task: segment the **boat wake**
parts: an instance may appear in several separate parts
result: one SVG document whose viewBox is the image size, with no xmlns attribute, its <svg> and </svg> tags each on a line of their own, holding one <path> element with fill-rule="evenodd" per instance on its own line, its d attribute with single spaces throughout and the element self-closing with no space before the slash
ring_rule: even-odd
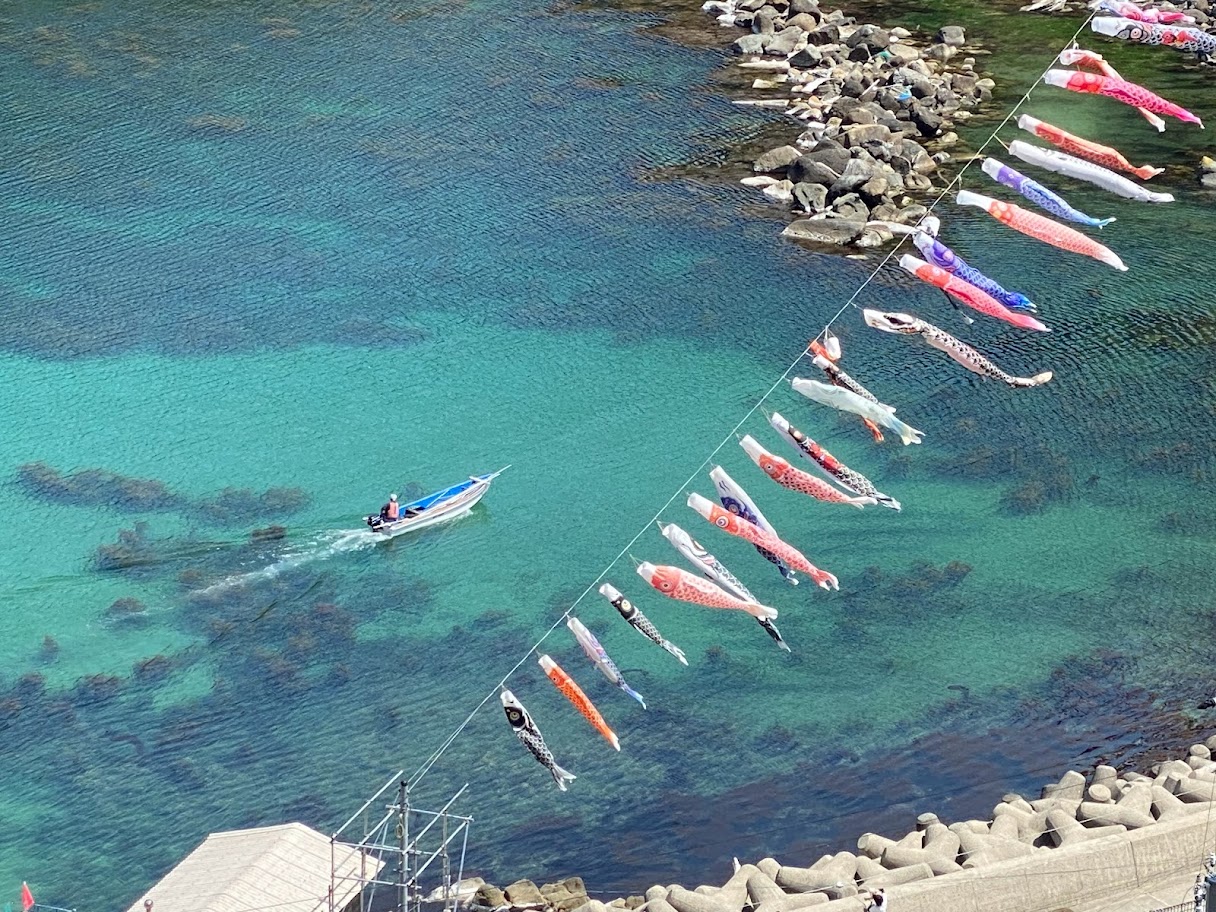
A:
<svg viewBox="0 0 1216 912">
<path fill-rule="evenodd" d="M 323 532 L 285 552 L 274 562 L 258 569 L 230 575 L 204 588 L 194 590 L 195 595 L 211 595 L 238 587 L 274 579 L 286 571 L 340 554 L 371 547 L 383 539 L 368 529 L 360 530 L 343 529 Z"/>
</svg>

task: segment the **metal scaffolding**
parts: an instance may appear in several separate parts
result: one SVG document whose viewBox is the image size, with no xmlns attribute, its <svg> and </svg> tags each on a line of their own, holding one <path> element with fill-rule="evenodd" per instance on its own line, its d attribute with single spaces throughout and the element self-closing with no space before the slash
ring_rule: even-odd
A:
<svg viewBox="0 0 1216 912">
<path fill-rule="evenodd" d="M 451 809 L 469 788 L 467 782 L 437 811 L 424 810 L 411 805 L 410 785 L 401 770 L 389 780 L 331 836 L 331 877 L 328 912 L 365 912 L 378 908 L 398 912 L 422 912 L 423 905 L 441 904 L 442 912 L 454 910 L 460 901 L 452 886 L 462 880 L 471 817 L 452 813 Z M 383 867 L 363 863 L 357 872 L 342 871 L 337 859 L 349 849 L 360 851 L 360 857 L 382 861 Z M 357 886 L 357 901 L 338 909 L 334 899 Z M 384 887 L 391 899 L 376 904 L 377 887 Z M 428 892 L 422 884 L 435 884 Z M 452 875 L 455 855 L 455 880 Z"/>
</svg>

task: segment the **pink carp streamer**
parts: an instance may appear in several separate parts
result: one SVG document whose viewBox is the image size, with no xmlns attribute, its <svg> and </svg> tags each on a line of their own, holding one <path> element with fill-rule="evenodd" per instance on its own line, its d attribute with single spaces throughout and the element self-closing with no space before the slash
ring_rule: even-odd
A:
<svg viewBox="0 0 1216 912">
<path fill-rule="evenodd" d="M 1074 47 L 1062 51 L 1058 56 L 1060 63 L 1067 66 L 1075 66 L 1087 68 L 1116 79 L 1122 79 L 1117 70 L 1102 57 L 1099 53 Z M 1159 132 L 1165 132 L 1165 121 L 1152 112 L 1141 107 L 1136 107 L 1140 114 Z"/>
<path fill-rule="evenodd" d="M 1148 165 L 1133 166 L 1124 155 L 1114 148 L 1081 138 L 1053 125 L 1041 121 L 1028 115 L 1020 115 L 1017 122 L 1020 129 L 1046 140 L 1063 151 L 1088 160 L 1112 170 L 1123 171 L 1145 180 L 1151 179 L 1165 170 Z"/>
<path fill-rule="evenodd" d="M 1042 77 L 1045 83 L 1080 93 L 1098 94 L 1113 98 L 1131 106 L 1174 117 L 1184 122 L 1194 123 L 1203 128 L 1202 121 L 1192 113 L 1136 84 L 1112 77 L 1090 73 L 1051 69 Z"/>
<path fill-rule="evenodd" d="M 717 585 L 703 578 L 677 567 L 660 565 L 644 562 L 637 567 L 638 574 L 660 593 L 676 599 L 714 608 L 740 610 L 762 620 L 772 620 L 778 616 L 778 610 L 753 602 L 746 602 L 730 595 Z"/>
<path fill-rule="evenodd" d="M 1195 24 L 1195 18 L 1181 12 L 1141 7 L 1129 0 L 1098 0 L 1089 4 L 1091 9 L 1108 11 L 1124 18 L 1141 22 L 1170 24 L 1174 23 Z"/>
<path fill-rule="evenodd" d="M 1127 267 L 1113 251 L 1075 230 L 1051 219 L 1023 209 L 1018 206 L 968 191 L 959 191 L 956 200 L 959 205 L 970 205 L 983 209 L 995 218 L 1017 231 L 1061 249 L 1091 257 L 1122 271 L 1126 271 Z"/>
<path fill-rule="evenodd" d="M 687 505 L 708 521 L 727 533 L 740 538 L 775 554 L 785 561 L 789 566 L 808 574 L 821 588 L 839 590 L 836 576 L 815 566 L 797 549 L 783 541 L 774 534 L 758 527 L 709 501 L 695 492 L 688 497 Z"/>
<path fill-rule="evenodd" d="M 877 504 L 877 499 L 871 496 L 847 496 L 828 483 L 793 466 L 786 460 L 767 451 L 752 436 L 748 435 L 741 439 L 740 444 L 747 454 L 765 474 L 782 486 L 824 502 L 854 505 L 859 509 L 867 505 Z"/>
<path fill-rule="evenodd" d="M 898 264 L 905 270 L 949 295 L 972 309 L 1022 328 L 1039 331 L 1049 331 L 1048 327 L 1028 314 L 1012 311 L 984 291 L 960 279 L 943 269 L 911 255 L 903 255 Z"/>
</svg>

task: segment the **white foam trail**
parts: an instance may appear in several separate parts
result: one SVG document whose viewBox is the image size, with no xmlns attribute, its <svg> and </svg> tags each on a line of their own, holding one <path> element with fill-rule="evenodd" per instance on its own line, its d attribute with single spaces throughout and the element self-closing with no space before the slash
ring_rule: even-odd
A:
<svg viewBox="0 0 1216 912">
<path fill-rule="evenodd" d="M 203 589 L 195 590 L 193 594 L 202 595 L 215 594 L 241 585 L 273 579 L 285 571 L 342 553 L 369 547 L 384 539 L 369 529 L 359 530 L 329 530 L 317 535 L 313 541 L 304 544 L 297 550 L 286 553 L 278 560 L 257 570 L 231 575 Z"/>
</svg>

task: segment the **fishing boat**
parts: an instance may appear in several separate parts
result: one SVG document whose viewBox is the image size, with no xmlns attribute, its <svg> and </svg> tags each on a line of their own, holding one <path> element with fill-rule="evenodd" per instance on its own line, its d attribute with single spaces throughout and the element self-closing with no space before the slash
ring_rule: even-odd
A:
<svg viewBox="0 0 1216 912">
<path fill-rule="evenodd" d="M 372 531 L 390 538 L 402 533 L 428 527 L 466 514 L 487 492 L 492 481 L 510 466 L 506 466 L 496 472 L 477 476 L 470 476 L 467 480 L 407 503 L 400 504 L 400 518 L 390 522 L 375 514 L 366 516 L 366 522 Z"/>
</svg>

